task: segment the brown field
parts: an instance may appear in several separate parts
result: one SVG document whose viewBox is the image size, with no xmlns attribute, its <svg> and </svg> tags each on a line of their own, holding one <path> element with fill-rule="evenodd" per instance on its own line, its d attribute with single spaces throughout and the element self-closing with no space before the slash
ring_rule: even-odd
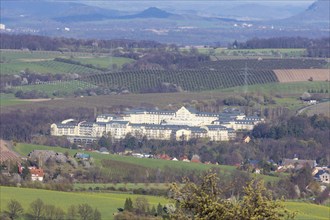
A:
<svg viewBox="0 0 330 220">
<path fill-rule="evenodd" d="M 11 143 L 0 139 L 0 153 L 1 151 L 0 157 L 0 161 L 1 163 L 8 160 L 14 161 L 18 161 L 21 160 L 18 154 L 14 152 L 9 149 L 9 146 L 11 149 Z"/>
<path fill-rule="evenodd" d="M 280 82 L 297 82 L 308 81 L 312 76 L 313 81 L 325 81 L 330 80 L 330 70 L 328 69 L 283 69 L 281 70 L 274 70 L 275 73 L 277 77 Z"/>
</svg>

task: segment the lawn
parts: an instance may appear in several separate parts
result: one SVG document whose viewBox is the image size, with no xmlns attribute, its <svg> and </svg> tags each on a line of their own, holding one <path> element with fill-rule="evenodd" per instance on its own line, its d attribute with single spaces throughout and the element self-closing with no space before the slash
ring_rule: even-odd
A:
<svg viewBox="0 0 330 220">
<path fill-rule="evenodd" d="M 153 196 L 145 196 L 129 194 L 121 193 L 86 193 L 50 191 L 50 190 L 33 189 L 12 187 L 8 187 L 0 186 L 1 198 L 1 210 L 5 210 L 7 204 L 10 199 L 14 199 L 18 200 L 26 211 L 29 210 L 29 204 L 36 199 L 39 198 L 46 204 L 52 204 L 61 208 L 66 211 L 69 206 L 78 204 L 87 203 L 93 207 L 98 209 L 101 213 L 103 219 L 109 220 L 113 219 L 113 213 L 117 213 L 117 208 L 123 207 L 126 198 L 130 197 L 134 201 L 138 197 L 144 197 L 148 199 L 150 205 L 155 207 L 160 203 L 164 205 L 168 203 L 168 200 L 166 198 Z"/>
</svg>

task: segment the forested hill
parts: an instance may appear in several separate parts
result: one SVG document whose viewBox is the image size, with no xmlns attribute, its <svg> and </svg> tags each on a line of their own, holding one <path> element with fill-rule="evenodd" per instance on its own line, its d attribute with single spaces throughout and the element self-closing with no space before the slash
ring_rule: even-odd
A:
<svg viewBox="0 0 330 220">
<path fill-rule="evenodd" d="M 123 39 L 107 40 L 85 39 L 63 38 L 55 38 L 43 36 L 22 34 L 16 35 L 8 34 L 4 33 L 0 33 L 0 49 L 24 49 L 35 50 L 56 51 L 60 50 L 64 48 L 71 51 L 75 51 L 84 50 L 81 48 L 96 48 L 109 49 L 121 47 L 126 49 L 133 48 L 151 48 L 166 47 L 162 44 L 154 41 L 140 41 Z"/>
</svg>

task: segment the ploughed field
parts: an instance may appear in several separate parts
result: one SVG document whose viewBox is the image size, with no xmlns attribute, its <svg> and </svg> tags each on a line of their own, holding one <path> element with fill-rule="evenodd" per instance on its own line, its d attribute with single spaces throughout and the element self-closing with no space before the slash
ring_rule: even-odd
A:
<svg viewBox="0 0 330 220">
<path fill-rule="evenodd" d="M 281 82 L 285 82 L 283 83 L 290 82 L 296 82 L 309 81 L 307 80 L 314 81 L 329 81 L 330 79 L 330 70 L 328 69 L 283 69 L 279 70 L 274 70 L 275 73 L 280 83 Z"/>
</svg>

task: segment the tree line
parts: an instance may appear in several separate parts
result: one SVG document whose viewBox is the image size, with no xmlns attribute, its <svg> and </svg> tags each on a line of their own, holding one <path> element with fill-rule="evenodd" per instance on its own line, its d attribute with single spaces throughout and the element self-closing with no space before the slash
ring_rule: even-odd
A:
<svg viewBox="0 0 330 220">
<path fill-rule="evenodd" d="M 286 48 L 298 48 L 307 49 L 306 56 L 311 57 L 330 57 L 330 38 L 313 39 L 300 37 L 277 37 L 273 38 L 263 39 L 259 38 L 255 38 L 248 40 L 245 42 L 239 42 L 235 40 L 229 47 L 231 49 L 255 49 L 274 48 L 276 49 L 281 48 L 285 49 Z"/>
<path fill-rule="evenodd" d="M 107 49 L 108 53 L 113 48 L 117 48 L 119 47 L 127 49 L 130 48 L 151 48 L 166 47 L 162 44 L 154 41 L 143 40 L 145 41 L 139 41 L 123 39 L 109 40 L 83 39 L 79 39 L 59 37 L 51 37 L 34 35 L 24 34 L 14 34 L 0 33 L 0 49 L 28 49 L 33 51 L 37 50 L 54 51 L 70 51 L 74 52 L 81 51 L 86 51 L 86 48 L 89 48 L 90 50 Z"/>
<path fill-rule="evenodd" d="M 29 208 L 26 212 L 23 207 L 19 201 L 12 199 L 7 203 L 7 207 L 4 211 L 0 212 L 1 216 L 1 219 L 5 220 L 10 219 L 10 220 L 21 219 L 21 217 L 24 219 L 47 220 L 56 220 L 54 219 L 63 220 L 65 219 L 70 220 L 101 220 L 101 213 L 97 208 L 93 209 L 89 204 L 85 203 L 84 204 L 72 205 L 68 207 L 66 212 L 60 207 L 53 205 L 45 203 L 39 198 L 30 203 Z"/>
</svg>

